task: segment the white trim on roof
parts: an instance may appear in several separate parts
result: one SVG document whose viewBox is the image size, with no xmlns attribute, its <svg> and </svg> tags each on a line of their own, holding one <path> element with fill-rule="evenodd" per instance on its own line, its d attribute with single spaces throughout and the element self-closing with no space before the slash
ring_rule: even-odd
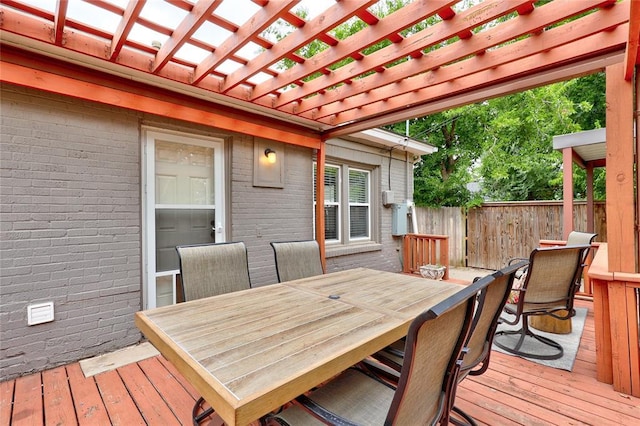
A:
<svg viewBox="0 0 640 426">
<path fill-rule="evenodd" d="M 350 134 L 348 137 L 357 141 L 371 142 L 391 148 L 395 148 L 402 151 L 407 151 L 415 155 L 427 155 L 437 151 L 438 148 L 410 137 L 405 136 L 379 128 L 374 128 Z"/>
</svg>

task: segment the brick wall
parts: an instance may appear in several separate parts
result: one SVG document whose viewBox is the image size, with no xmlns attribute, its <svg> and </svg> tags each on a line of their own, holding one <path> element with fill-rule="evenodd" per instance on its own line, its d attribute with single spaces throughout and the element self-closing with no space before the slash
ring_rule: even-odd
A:
<svg viewBox="0 0 640 426">
<path fill-rule="evenodd" d="M 101 353 L 137 342 L 140 336 L 132 323 L 133 313 L 140 309 L 141 271 L 140 218 L 140 150 L 138 140 L 138 118 L 133 114 L 11 87 L 2 90 L 1 172 L 0 189 L 2 197 L 1 207 L 0 256 L 2 260 L 0 294 L 0 378 L 38 370 L 93 354 Z M 27 327 L 27 304 L 54 301 L 55 322 Z"/>
<path fill-rule="evenodd" d="M 251 278 L 254 287 L 277 282 L 271 241 L 311 239 L 313 235 L 312 149 L 284 146 L 285 175 L 283 188 L 266 188 L 253 186 L 254 138 L 166 119 L 16 87 L 5 84 L 1 90 L 0 193 L 0 380 L 49 368 L 135 344 L 142 338 L 133 321 L 133 314 L 142 307 L 142 242 L 141 124 L 221 138 L 227 141 L 229 173 L 227 177 L 230 240 L 247 243 Z M 378 209 L 379 240 L 372 250 L 350 249 L 328 259 L 328 271 L 362 266 L 391 271 L 400 271 L 399 240 L 390 235 L 391 209 L 382 207 L 377 192 L 372 207 Z M 346 143 L 331 154 L 375 165 L 379 191 L 388 187 L 388 151 Z M 33 326 L 27 326 L 27 304 L 54 301 L 56 319 L 52 322 Z M 391 183 L 398 202 L 402 200 L 407 173 L 403 153 L 393 153 Z"/>
<path fill-rule="evenodd" d="M 253 186 L 253 137 L 244 136 L 235 138 L 232 156 L 232 167 L 233 171 L 231 203 L 232 207 L 232 230 L 233 240 L 247 243 L 252 286 L 259 286 L 277 282 L 273 251 L 270 245 L 270 241 L 301 240 L 313 238 L 312 149 L 286 145 L 284 154 L 278 157 L 285 165 L 284 188 L 266 188 Z"/>
</svg>

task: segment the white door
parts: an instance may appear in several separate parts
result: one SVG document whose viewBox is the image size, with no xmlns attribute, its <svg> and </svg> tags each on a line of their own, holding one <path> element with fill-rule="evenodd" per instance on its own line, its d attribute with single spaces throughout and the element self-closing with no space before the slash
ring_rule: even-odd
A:
<svg viewBox="0 0 640 426">
<path fill-rule="evenodd" d="M 225 242 L 223 150 L 223 140 L 211 139 L 186 134 L 166 132 L 156 129 L 144 129 L 145 187 L 145 262 L 146 266 L 144 303 L 146 309 L 176 303 L 180 289 L 179 280 L 179 261 L 175 247 L 179 245 L 219 242 Z"/>
</svg>

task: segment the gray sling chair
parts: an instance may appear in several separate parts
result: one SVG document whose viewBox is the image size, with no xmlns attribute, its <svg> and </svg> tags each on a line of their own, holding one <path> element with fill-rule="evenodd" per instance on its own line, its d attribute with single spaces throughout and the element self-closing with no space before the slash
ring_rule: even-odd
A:
<svg viewBox="0 0 640 426">
<path fill-rule="evenodd" d="M 274 252 L 276 269 L 278 278 L 278 282 L 282 282 L 324 274 L 320 253 L 319 246 L 316 240 L 309 240 L 305 241 L 270 242 Z"/>
<path fill-rule="evenodd" d="M 566 246 L 573 245 L 590 245 L 598 234 L 592 233 L 587 233 L 576 231 L 571 231 L 567 237 Z"/>
<path fill-rule="evenodd" d="M 352 367 L 325 384 L 298 398 L 279 413 L 269 415 L 263 420 L 269 425 L 310 425 L 333 424 L 337 425 L 426 424 L 448 424 L 452 402 L 455 394 L 458 373 L 465 353 L 463 347 L 468 338 L 471 329 L 477 294 L 495 279 L 491 276 L 487 276 L 468 286 L 416 317 L 411 324 L 407 336 L 406 355 L 397 388 L 371 374 L 365 369 Z"/>
<path fill-rule="evenodd" d="M 459 383 L 468 375 L 476 376 L 483 374 L 489 366 L 492 344 L 500 316 L 511 291 L 516 271 L 525 266 L 528 262 L 522 261 L 516 264 L 510 265 L 490 275 L 494 279 L 478 294 L 478 307 L 475 312 L 472 327 L 472 332 L 466 345 L 467 351 L 462 364 L 458 378 Z M 400 346 L 401 341 L 394 347 L 380 351 L 374 355 L 374 362 L 369 362 L 365 364 L 373 372 L 391 382 L 397 381 L 396 371 L 400 371 L 404 356 L 404 347 Z M 459 408 L 454 403 L 452 410 L 457 415 L 451 418 L 451 423 L 476 425 L 472 417 Z M 474 282 L 481 278 L 477 277 Z"/>
<path fill-rule="evenodd" d="M 251 288 L 248 265 L 247 250 L 243 242 L 224 243 L 176 246 L 180 262 L 180 274 L 182 282 L 183 298 L 185 302 Z M 204 398 L 200 397 L 196 402 L 192 412 L 194 425 L 198 424 L 213 413 L 213 407 L 203 408 Z"/>
<path fill-rule="evenodd" d="M 579 288 L 585 259 L 590 245 L 563 246 L 534 249 L 530 255 L 525 278 L 521 288 L 513 288 L 518 294 L 517 300 L 512 303 L 507 303 L 504 308 L 504 312 L 508 317 L 502 316 L 500 321 L 511 325 L 522 324 L 520 330 L 504 330 L 497 332 L 494 338 L 494 344 L 507 352 L 531 358 L 548 360 L 562 357 L 564 350 L 560 344 L 549 338 L 533 333 L 529 327 L 528 320 L 530 316 L 547 315 L 563 320 L 575 316 L 575 310 L 573 306 L 575 294 Z M 533 342 L 539 342 L 546 346 L 526 344 L 526 337 L 534 338 Z"/>
<path fill-rule="evenodd" d="M 566 246 L 575 245 L 591 245 L 597 235 L 598 234 L 592 233 L 588 233 L 576 231 L 571 231 L 567 237 Z M 585 251 L 584 256 L 582 260 L 582 267 L 586 266 L 587 259 L 591 250 L 590 249 Z M 578 283 L 579 285 L 577 290 L 580 290 L 581 284 L 582 274 L 580 274 Z"/>
</svg>

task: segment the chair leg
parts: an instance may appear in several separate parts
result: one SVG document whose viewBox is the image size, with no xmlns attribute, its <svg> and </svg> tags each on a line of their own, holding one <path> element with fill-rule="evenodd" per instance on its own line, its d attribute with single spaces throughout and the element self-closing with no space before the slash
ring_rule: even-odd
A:
<svg viewBox="0 0 640 426">
<path fill-rule="evenodd" d="M 562 346 L 556 342 L 548 338 L 536 334 L 531 331 L 528 324 L 528 316 L 522 316 L 522 327 L 520 330 L 512 331 L 505 330 L 497 332 L 494 337 L 493 343 L 500 348 L 508 352 L 530 358 L 546 360 L 552 360 L 561 358 L 564 352 Z M 527 335 L 546 345 L 556 349 L 556 353 L 546 355 L 542 355 L 534 353 L 521 351 L 520 349 L 524 342 Z M 504 336 L 507 335 L 520 335 L 520 338 L 514 347 L 507 346 L 499 341 L 499 336 Z"/>
<path fill-rule="evenodd" d="M 473 418 L 461 409 L 456 406 L 452 407 L 452 412 L 456 414 L 450 417 L 450 422 L 457 426 L 477 426 L 477 424 Z"/>
<path fill-rule="evenodd" d="M 205 419 L 214 413 L 214 409 L 211 407 L 205 409 L 203 405 L 205 401 L 203 397 L 200 397 L 194 405 L 192 412 L 193 425 L 198 426 Z M 203 411 L 198 414 L 201 409 Z"/>
</svg>

